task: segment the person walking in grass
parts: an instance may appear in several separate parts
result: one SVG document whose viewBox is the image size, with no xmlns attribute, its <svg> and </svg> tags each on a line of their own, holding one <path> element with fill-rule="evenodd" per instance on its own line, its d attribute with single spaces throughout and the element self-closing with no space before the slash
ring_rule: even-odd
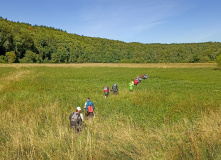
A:
<svg viewBox="0 0 221 160">
<path fill-rule="evenodd" d="M 138 81 L 138 85 L 142 80 L 140 76 L 139 76 L 137 76 L 136 78 Z"/>
<path fill-rule="evenodd" d="M 77 107 L 75 112 L 71 113 L 70 117 L 69 115 L 70 124 L 70 128 L 74 128 L 76 133 L 80 132 L 81 130 L 81 128 L 83 120 L 83 116 L 81 112 L 81 107 Z"/>
<path fill-rule="evenodd" d="M 110 90 L 108 86 L 105 86 L 104 88 L 104 92 L 105 98 L 107 98 L 110 92 Z"/>
<path fill-rule="evenodd" d="M 134 85 L 136 85 L 137 87 L 138 81 L 137 79 L 136 79 L 134 79 Z"/>
<path fill-rule="evenodd" d="M 117 84 L 113 84 L 111 92 L 112 90 L 113 92 L 113 94 L 117 94 L 118 92 L 118 88 Z"/>
<path fill-rule="evenodd" d="M 134 84 L 133 80 L 130 84 L 129 82 L 129 91 L 132 92 L 133 92 Z"/>
<path fill-rule="evenodd" d="M 84 107 L 85 111 L 85 119 L 87 120 L 94 116 L 94 110 L 95 108 L 93 103 L 88 96 L 87 101 L 88 102 L 86 102 Z"/>
<path fill-rule="evenodd" d="M 146 73 L 143 77 L 143 79 L 148 79 L 148 75 Z"/>
</svg>

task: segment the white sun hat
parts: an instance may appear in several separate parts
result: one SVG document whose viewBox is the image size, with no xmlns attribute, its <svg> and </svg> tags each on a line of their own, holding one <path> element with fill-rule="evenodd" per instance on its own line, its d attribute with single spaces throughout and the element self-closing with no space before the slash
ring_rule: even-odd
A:
<svg viewBox="0 0 221 160">
<path fill-rule="evenodd" d="M 81 107 L 79 107 L 75 108 L 79 111 L 81 110 Z"/>
</svg>

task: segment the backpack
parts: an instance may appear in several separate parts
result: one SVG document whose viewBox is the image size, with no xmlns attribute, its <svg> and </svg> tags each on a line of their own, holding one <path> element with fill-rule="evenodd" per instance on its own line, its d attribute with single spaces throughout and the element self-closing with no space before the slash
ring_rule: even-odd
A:
<svg viewBox="0 0 221 160">
<path fill-rule="evenodd" d="M 87 106 L 88 112 L 93 112 L 94 108 L 93 110 L 93 102 L 89 101 L 87 103 L 88 108 Z"/>
<path fill-rule="evenodd" d="M 135 86 L 136 85 L 138 84 L 138 80 L 136 78 L 134 81 Z"/>
<path fill-rule="evenodd" d="M 73 124 L 74 123 L 80 124 L 81 119 L 80 114 L 81 113 L 76 112 L 72 113 L 72 115 L 70 116 L 70 120 Z"/>
<path fill-rule="evenodd" d="M 109 87 L 107 86 L 104 87 L 104 92 L 109 92 Z"/>
<path fill-rule="evenodd" d="M 146 79 L 149 77 L 147 76 L 149 75 L 145 74 Z"/>
<path fill-rule="evenodd" d="M 93 106 L 88 106 L 88 110 L 89 112 L 93 112 Z"/>
<path fill-rule="evenodd" d="M 133 86 L 130 82 L 129 86 L 129 90 L 132 91 L 133 90 Z"/>
<path fill-rule="evenodd" d="M 112 91 L 117 91 L 118 89 L 117 88 L 117 84 L 113 84 L 112 89 L 114 90 Z"/>
</svg>

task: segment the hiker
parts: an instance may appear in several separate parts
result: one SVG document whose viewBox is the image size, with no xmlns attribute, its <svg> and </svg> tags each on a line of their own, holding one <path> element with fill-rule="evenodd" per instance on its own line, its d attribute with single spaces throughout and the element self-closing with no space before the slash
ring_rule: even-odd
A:
<svg viewBox="0 0 221 160">
<path fill-rule="evenodd" d="M 92 101 L 91 102 L 89 97 L 88 96 L 87 101 L 85 104 L 84 109 L 86 109 L 85 114 L 85 119 L 87 119 L 87 120 L 92 117 L 94 116 L 94 109 L 95 109 L 94 105 Z"/>
<path fill-rule="evenodd" d="M 139 77 L 138 75 L 138 79 L 141 83 L 142 79 L 140 76 Z"/>
<path fill-rule="evenodd" d="M 143 77 L 143 79 L 148 79 L 148 75 L 146 73 Z"/>
<path fill-rule="evenodd" d="M 134 83 L 133 80 L 130 84 L 129 82 L 129 91 L 132 92 L 133 92 Z"/>
<path fill-rule="evenodd" d="M 112 90 L 113 92 L 113 94 L 117 94 L 118 92 L 118 88 L 117 84 L 113 84 L 111 92 Z"/>
<path fill-rule="evenodd" d="M 110 92 L 110 90 L 108 86 L 105 86 L 104 88 L 104 92 L 105 98 L 107 98 Z"/>
<path fill-rule="evenodd" d="M 137 76 L 136 78 L 138 81 L 138 85 L 141 81 L 142 80 L 140 76 Z"/>
<path fill-rule="evenodd" d="M 69 115 L 70 124 L 70 128 L 74 128 L 76 133 L 80 132 L 81 131 L 81 127 L 83 120 L 83 116 L 81 112 L 81 107 L 77 107 L 76 110 L 76 112 L 71 113 L 70 117 Z"/>
<path fill-rule="evenodd" d="M 136 85 L 137 87 L 138 81 L 137 79 L 136 79 L 134 79 L 134 85 Z"/>
</svg>

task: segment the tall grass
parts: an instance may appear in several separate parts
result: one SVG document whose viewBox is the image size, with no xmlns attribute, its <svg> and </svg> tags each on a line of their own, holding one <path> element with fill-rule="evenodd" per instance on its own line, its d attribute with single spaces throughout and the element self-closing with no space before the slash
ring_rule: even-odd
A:
<svg viewBox="0 0 221 160">
<path fill-rule="evenodd" d="M 8 67 L 0 68 L 0 78 L 1 82 L 0 95 L 1 122 L 0 125 L 0 156 L 3 159 L 221 159 L 221 138 L 220 129 L 221 120 L 220 116 L 221 110 L 221 88 L 220 84 L 221 78 L 221 72 L 208 68 L 128 68 L 94 67 L 85 68 L 37 67 L 30 67 L 10 68 Z M 95 105 L 96 117 L 91 121 L 86 122 L 84 129 L 80 134 L 75 134 L 69 127 L 69 116 L 77 106 L 83 107 L 87 97 L 91 98 Z M 137 76 L 147 72 L 150 78 L 142 82 L 135 88 L 133 93 L 129 93 L 128 83 Z M 107 84 L 110 88 L 113 83 L 117 83 L 119 87 L 119 95 L 111 95 L 105 99 L 103 93 L 103 87 Z"/>
</svg>

